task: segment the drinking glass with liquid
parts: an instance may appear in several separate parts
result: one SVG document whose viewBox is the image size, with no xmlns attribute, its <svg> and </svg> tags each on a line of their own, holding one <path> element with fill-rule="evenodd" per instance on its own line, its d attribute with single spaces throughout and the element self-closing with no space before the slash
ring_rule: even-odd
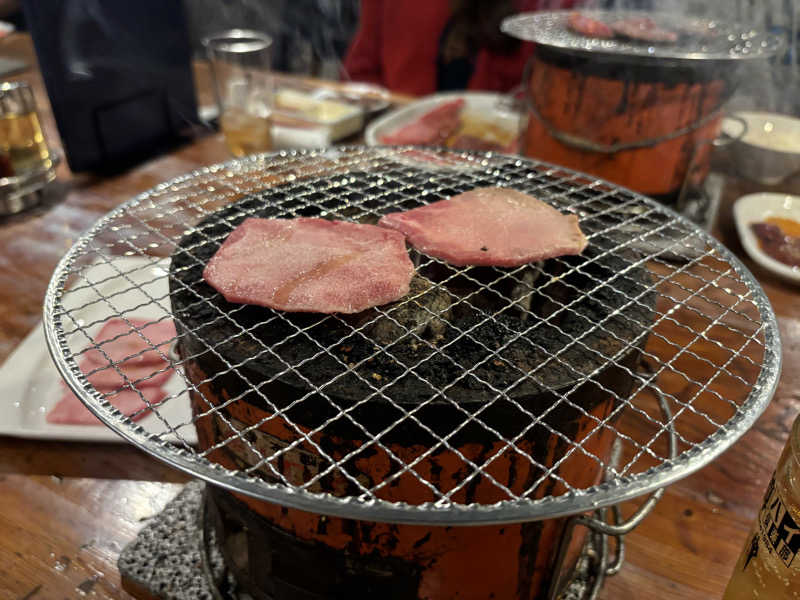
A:
<svg viewBox="0 0 800 600">
<path fill-rule="evenodd" d="M 260 32 L 248 30 L 234 29 L 210 36 L 203 40 L 211 64 L 220 116 L 220 127 L 231 153 L 238 157 L 257 152 L 272 150 L 271 120 L 272 110 L 272 78 L 270 72 L 271 38 Z"/>
<path fill-rule="evenodd" d="M 0 177 L 16 176 L 49 169 L 53 163 L 39 120 L 33 94 L 31 89 L 25 82 L 2 82 L 0 86 Z"/>
<path fill-rule="evenodd" d="M 774 600 L 791 599 L 800 599 L 800 508 L 800 416 L 793 424 L 790 436 L 778 462 L 775 472 L 768 486 L 756 520 L 749 534 L 725 592 L 723 600 L 766 599 Z"/>
</svg>

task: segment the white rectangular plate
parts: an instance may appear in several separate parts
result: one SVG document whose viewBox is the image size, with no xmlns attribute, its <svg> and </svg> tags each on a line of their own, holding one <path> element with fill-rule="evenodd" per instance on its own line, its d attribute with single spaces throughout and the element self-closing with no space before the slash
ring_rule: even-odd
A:
<svg viewBox="0 0 800 600">
<path fill-rule="evenodd" d="M 47 413 L 63 394 L 62 380 L 47 349 L 43 328 L 40 322 L 17 347 L 0 368 L 0 434 L 27 438 L 84 441 L 121 442 L 126 441 L 105 425 L 70 425 L 49 423 L 44 419 Z M 155 264 L 152 260 L 132 257 L 118 257 L 113 260 L 114 266 L 128 273 L 129 282 L 121 278 L 108 280 L 103 285 L 102 293 L 107 296 L 140 278 L 156 298 L 168 295 L 166 273 L 168 259 Z M 157 408 L 168 423 L 186 423 L 179 431 L 181 438 L 191 444 L 196 444 L 196 433 L 193 425 L 188 395 L 180 375 L 173 375 L 163 387 L 171 395 L 178 395 Z M 156 415 L 150 414 L 136 422 L 149 432 L 162 435 L 166 428 Z M 92 281 L 101 281 L 108 279 L 109 265 L 97 265 L 86 270 L 82 275 Z M 157 307 L 143 306 L 132 316 L 157 319 L 164 315 Z M 87 308 L 84 317 L 87 323 L 106 316 L 102 306 L 95 303 L 97 315 L 93 315 L 91 306 Z M 176 442 L 181 441 L 173 433 L 163 434 L 163 439 Z"/>
</svg>

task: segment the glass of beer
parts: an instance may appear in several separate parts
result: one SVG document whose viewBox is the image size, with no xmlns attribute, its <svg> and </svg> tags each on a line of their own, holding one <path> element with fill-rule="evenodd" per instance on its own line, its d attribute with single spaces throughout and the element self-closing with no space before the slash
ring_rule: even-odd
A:
<svg viewBox="0 0 800 600">
<path fill-rule="evenodd" d="M 270 74 L 271 38 L 260 32 L 248 30 L 234 29 L 209 36 L 203 40 L 211 65 L 220 117 L 220 126 L 231 153 L 238 157 L 257 152 L 269 151 L 272 147 L 271 123 L 272 105 L 272 79 Z"/>
<path fill-rule="evenodd" d="M 800 416 L 793 424 L 789 439 L 782 453 L 772 479 L 767 488 L 763 502 L 725 592 L 723 600 L 766 599 L 774 600 L 800 597 L 800 541 Z"/>
<path fill-rule="evenodd" d="M 2 82 L 0 86 L 0 176 L 4 177 L 25 175 L 29 173 L 46 171 L 53 166 L 53 161 L 40 124 L 32 91 L 25 82 Z"/>
</svg>

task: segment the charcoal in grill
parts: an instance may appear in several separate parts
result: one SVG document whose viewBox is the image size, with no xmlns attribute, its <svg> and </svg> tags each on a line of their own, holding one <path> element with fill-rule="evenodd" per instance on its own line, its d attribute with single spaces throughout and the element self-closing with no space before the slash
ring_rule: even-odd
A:
<svg viewBox="0 0 800 600">
<path fill-rule="evenodd" d="M 613 275 L 631 262 L 589 247 L 585 255 L 546 262 L 531 290 L 531 312 L 519 310 L 517 303 L 500 292 L 522 285 L 526 268 L 509 270 L 489 268 L 455 269 L 437 261 L 419 270 L 408 298 L 353 316 L 281 313 L 265 307 L 231 304 L 202 280 L 202 269 L 231 230 L 247 216 L 269 217 L 278 214 L 268 197 L 280 188 L 259 199 L 264 208 L 241 210 L 254 204 L 250 197 L 206 218 L 182 243 L 172 262 L 172 302 L 178 323 L 184 327 L 180 352 L 189 371 L 200 370 L 217 396 L 224 392 L 265 412 L 288 409 L 294 423 L 311 430 L 324 426 L 326 437 L 360 442 L 367 436 L 379 436 L 386 443 L 430 445 L 448 434 L 470 414 L 480 411 L 480 420 L 461 428 L 450 443 L 493 443 L 499 434 L 508 439 L 521 435 L 538 415 L 565 396 L 590 412 L 603 397 L 592 383 L 576 383 L 597 370 L 607 372 L 591 379 L 623 398 L 630 387 L 630 377 L 606 359 L 617 355 L 617 363 L 632 369 L 652 318 L 652 294 L 632 303 L 650 286 L 645 268 L 634 269 L 614 287 L 603 287 L 590 296 L 583 296 L 563 310 L 581 290 Z M 565 403 L 547 418 L 558 421 L 576 419 L 575 409 Z M 359 425 L 336 416 L 351 407 Z M 426 428 L 403 416 L 402 411 L 415 411 Z M 347 464 L 356 477 L 363 476 L 354 464 Z M 606 320 L 602 331 L 594 325 Z"/>
</svg>

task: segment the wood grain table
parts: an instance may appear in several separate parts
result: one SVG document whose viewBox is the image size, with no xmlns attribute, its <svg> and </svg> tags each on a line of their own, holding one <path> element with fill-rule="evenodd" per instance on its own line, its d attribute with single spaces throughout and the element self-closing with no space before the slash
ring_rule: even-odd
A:
<svg viewBox="0 0 800 600">
<path fill-rule="evenodd" d="M 179 490 L 187 477 L 126 444 L 95 444 L 29 440 L 0 436 L 0 599 L 48 600 L 89 596 L 95 598 L 130 598 L 122 587 L 115 563 L 120 551 Z M 784 366 L 777 394 L 757 424 L 732 448 L 706 468 L 668 488 L 653 514 L 627 538 L 627 558 L 621 573 L 607 580 L 601 599 L 704 599 L 720 597 L 795 416 L 800 412 L 800 306 L 798 289 L 770 276 L 745 257 L 730 220 L 730 201 L 755 187 L 728 174 L 716 235 L 745 261 L 762 284 L 779 317 Z M 104 177 L 72 174 L 63 164 L 41 208 L 0 221 L 0 362 L 39 323 L 44 293 L 54 266 L 82 231 L 105 212 L 158 183 L 201 166 L 230 158 L 219 134 L 208 134 L 166 156 L 157 157 L 118 176 Z M 0 55 L 26 59 L 32 67 L 16 77 L 34 85 L 51 146 L 60 146 L 28 36 L 16 34 L 0 43 Z M 800 193 L 800 180 L 788 184 Z"/>
</svg>

